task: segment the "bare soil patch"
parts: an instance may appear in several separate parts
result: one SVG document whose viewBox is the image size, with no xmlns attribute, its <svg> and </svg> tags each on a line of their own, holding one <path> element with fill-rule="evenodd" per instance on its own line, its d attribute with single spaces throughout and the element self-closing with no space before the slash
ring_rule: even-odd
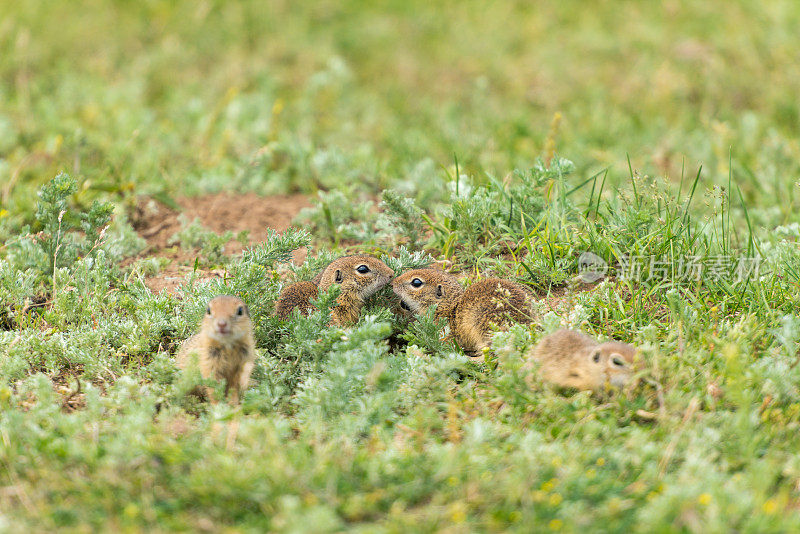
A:
<svg viewBox="0 0 800 534">
<path fill-rule="evenodd" d="M 207 228 L 219 234 L 229 231 L 237 233 L 248 229 L 251 243 L 261 242 L 266 238 L 268 229 L 283 231 L 290 226 L 293 219 L 301 209 L 310 205 L 306 195 L 281 195 L 266 197 L 261 197 L 253 193 L 243 194 L 217 193 L 198 197 L 186 197 L 175 199 L 181 210 L 173 209 L 151 198 L 144 198 L 137 207 L 134 219 L 134 226 L 141 236 L 145 238 L 153 251 L 167 248 L 171 237 L 182 229 L 178 216 L 182 213 L 190 222 L 196 218 Z M 231 253 L 241 252 L 242 248 L 240 244 L 237 251 L 232 245 Z"/>
<path fill-rule="evenodd" d="M 146 278 L 145 283 L 150 290 L 156 293 L 160 293 L 164 291 L 173 294 L 177 294 L 182 286 L 185 284 L 188 277 L 194 270 L 193 266 L 179 265 L 172 264 L 155 275 L 151 277 Z M 210 280 L 214 278 L 224 278 L 225 272 L 223 269 L 208 270 L 199 271 L 195 282 L 202 282 Z"/>
<path fill-rule="evenodd" d="M 281 232 L 290 227 L 292 221 L 301 209 L 311 205 L 305 195 L 279 195 L 264 197 L 253 194 L 216 193 L 197 197 L 182 197 L 175 199 L 179 209 L 175 209 L 150 197 L 141 198 L 132 217 L 132 223 L 138 234 L 147 241 L 148 246 L 140 256 L 162 256 L 172 260 L 169 266 L 145 282 L 155 292 L 167 291 L 175 292 L 185 280 L 186 275 L 192 271 L 196 252 L 183 250 L 172 242 L 172 237 L 184 228 L 178 216 L 183 215 L 189 224 L 197 218 L 205 228 L 219 234 L 231 231 L 235 235 L 243 231 L 249 231 L 248 240 L 251 245 L 265 240 L 270 229 Z M 240 254 L 243 248 L 240 242 L 233 240 L 225 245 L 225 253 L 231 255 Z M 300 263 L 305 260 L 305 249 L 294 252 L 293 262 Z M 223 271 L 202 272 L 201 278 L 210 278 L 224 275 Z"/>
</svg>

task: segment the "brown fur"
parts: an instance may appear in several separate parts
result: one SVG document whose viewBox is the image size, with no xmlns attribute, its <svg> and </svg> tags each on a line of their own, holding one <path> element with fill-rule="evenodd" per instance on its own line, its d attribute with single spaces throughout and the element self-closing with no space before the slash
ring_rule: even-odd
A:
<svg viewBox="0 0 800 534">
<path fill-rule="evenodd" d="M 528 324 L 531 320 L 530 300 L 533 295 L 523 286 L 511 281 L 494 278 L 489 278 L 474 283 L 464 292 L 455 311 L 453 332 L 456 340 L 467 353 L 479 355 L 483 349 L 489 347 L 491 329 L 493 325 L 504 329 L 514 323 Z"/>
<path fill-rule="evenodd" d="M 276 315 L 285 319 L 295 307 L 300 308 L 302 313 L 306 315 L 314 310 L 311 300 L 317 296 L 319 290 L 326 290 L 333 285 L 340 285 L 340 293 L 331 312 L 331 323 L 338 326 L 347 326 L 356 323 L 364 304 L 367 299 L 391 281 L 394 272 L 379 259 L 368 255 L 355 255 L 339 258 L 332 262 L 310 282 L 299 282 L 284 288 L 276 305 Z M 365 273 L 359 272 L 362 265 L 370 269 Z"/>
<path fill-rule="evenodd" d="M 588 335 L 573 330 L 563 329 L 544 337 L 533 350 L 532 358 L 541 363 L 540 374 L 544 379 L 563 387 L 569 387 L 584 390 L 600 390 L 608 384 L 620 387 L 627 383 L 632 373 L 637 348 L 631 345 L 614 341 L 603 343 L 599 343 Z"/>
<path fill-rule="evenodd" d="M 446 318 L 450 327 L 451 335 L 469 356 L 481 358 L 483 349 L 489 347 L 492 324 L 502 328 L 514 323 L 527 323 L 531 321 L 530 301 L 532 294 L 523 286 L 511 281 L 494 278 L 490 278 L 474 283 L 464 291 L 457 280 L 449 274 L 433 269 L 416 269 L 404 273 L 393 281 L 393 289 L 410 313 L 424 314 L 430 306 L 437 305 L 434 318 Z M 421 281 L 422 285 L 418 287 L 414 286 L 415 279 Z"/>
<path fill-rule="evenodd" d="M 188 339 L 182 344 L 176 359 L 179 368 L 186 369 L 192 360 L 191 356 L 196 354 L 202 377 L 226 381 L 225 393 L 232 404 L 238 404 L 241 392 L 247 388 L 255 357 L 255 345 L 251 320 L 247 307 L 241 299 L 231 296 L 218 296 L 209 301 L 206 313 L 201 323 L 199 332 Z"/>
<path fill-rule="evenodd" d="M 301 315 L 307 316 L 316 309 L 310 302 L 318 297 L 318 287 L 313 281 L 302 281 L 285 286 L 282 290 L 276 304 L 275 315 L 280 318 L 285 320 L 295 308 L 300 310 Z"/>
</svg>

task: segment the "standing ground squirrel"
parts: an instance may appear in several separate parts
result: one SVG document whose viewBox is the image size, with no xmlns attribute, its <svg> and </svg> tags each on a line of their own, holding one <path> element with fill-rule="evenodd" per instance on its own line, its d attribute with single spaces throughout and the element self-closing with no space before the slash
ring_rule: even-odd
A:
<svg viewBox="0 0 800 534">
<path fill-rule="evenodd" d="M 197 355 L 202 377 L 226 381 L 225 394 L 231 393 L 230 400 L 232 404 L 238 404 L 241 392 L 247 387 L 255 358 L 255 345 L 251 320 L 248 308 L 241 299 L 231 296 L 218 296 L 209 301 L 199 332 L 188 339 L 182 344 L 176 359 L 179 368 L 186 369 L 190 362 L 193 354 Z"/>
<path fill-rule="evenodd" d="M 340 293 L 331 312 L 331 323 L 338 326 L 348 326 L 357 322 L 365 301 L 390 282 L 394 273 L 384 262 L 372 256 L 366 255 L 354 255 L 338 258 L 332 262 L 311 281 L 298 282 L 285 287 L 281 292 L 275 312 L 278 317 L 285 318 L 296 308 L 300 309 L 302 314 L 306 315 L 315 309 L 310 301 L 318 296 L 318 290 L 326 290 L 333 285 L 340 285 Z"/>
<path fill-rule="evenodd" d="M 619 387 L 624 386 L 631 377 L 636 350 L 635 346 L 615 341 L 600 343 L 588 335 L 572 330 L 562 329 L 544 337 L 533 350 L 533 359 L 541 362 L 540 373 L 544 379 L 563 387 L 570 387 L 583 390 L 598 390 L 609 384 Z"/>
<path fill-rule="evenodd" d="M 402 274 L 393 281 L 393 290 L 401 298 L 401 308 L 412 313 L 423 314 L 433 305 L 437 305 L 434 318 L 446 318 L 454 339 L 470 357 L 482 357 L 481 351 L 490 345 L 490 328 L 492 324 L 502 327 L 515 323 L 527 323 L 531 321 L 530 301 L 533 295 L 522 285 L 511 281 L 494 278 L 489 278 L 473 283 L 465 291 L 453 276 L 435 269 L 415 269 Z"/>
</svg>

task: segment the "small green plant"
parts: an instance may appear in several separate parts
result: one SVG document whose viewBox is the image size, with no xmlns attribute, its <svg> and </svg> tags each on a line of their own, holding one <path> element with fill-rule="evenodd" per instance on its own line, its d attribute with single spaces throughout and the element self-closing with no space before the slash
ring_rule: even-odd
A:
<svg viewBox="0 0 800 534">
<path fill-rule="evenodd" d="M 425 226 L 422 216 L 422 212 L 416 205 L 412 199 L 404 197 L 395 191 L 391 190 L 384 190 L 382 194 L 382 200 L 379 207 L 382 211 L 377 220 L 377 226 L 387 235 L 404 242 L 409 249 L 413 251 L 421 249 L 423 245 L 422 240 L 425 233 Z"/>
<path fill-rule="evenodd" d="M 407 325 L 405 330 L 400 336 L 410 345 L 415 345 L 424 350 L 430 354 L 446 354 L 458 352 L 458 348 L 449 336 L 445 339 L 444 335 L 448 332 L 447 320 L 444 318 L 434 319 L 435 307 L 431 307 L 425 314 L 418 317 Z"/>
<path fill-rule="evenodd" d="M 214 266 L 227 263 L 230 259 L 225 253 L 225 247 L 234 237 L 233 232 L 229 231 L 219 234 L 206 229 L 197 217 L 190 224 L 182 213 L 178 218 L 183 228 L 169 239 L 171 243 L 179 243 L 183 250 L 188 251 L 199 249 L 199 256 L 203 261 L 203 266 Z M 237 241 L 247 244 L 247 232 L 245 231 L 236 236 Z"/>
<path fill-rule="evenodd" d="M 352 194 L 338 191 L 318 192 L 317 206 L 303 209 L 295 220 L 310 229 L 315 238 L 321 240 L 332 241 L 336 247 L 342 240 L 354 240 L 370 242 L 374 239 L 374 232 L 372 227 L 376 217 L 372 210 L 374 205 L 368 201 L 354 201 Z"/>
<path fill-rule="evenodd" d="M 44 280 L 55 276 L 56 267 L 70 267 L 79 257 L 95 255 L 99 249 L 104 236 L 104 232 L 111 218 L 113 207 L 110 203 L 94 201 L 87 211 L 76 210 L 70 203 L 71 197 L 77 190 L 77 182 L 66 173 L 60 173 L 41 189 L 35 215 L 35 234 L 12 243 L 11 255 L 15 263 L 38 268 Z"/>
</svg>

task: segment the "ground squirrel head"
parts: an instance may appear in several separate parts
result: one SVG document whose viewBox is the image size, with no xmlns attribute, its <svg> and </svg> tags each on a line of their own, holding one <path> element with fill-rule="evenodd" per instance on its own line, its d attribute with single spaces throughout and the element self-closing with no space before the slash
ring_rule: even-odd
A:
<svg viewBox="0 0 800 534">
<path fill-rule="evenodd" d="M 224 345 L 232 344 L 244 337 L 252 330 L 252 325 L 249 310 L 245 303 L 238 297 L 223 295 L 211 299 L 208 303 L 205 315 L 202 321 L 202 332 L 210 338 Z"/>
<path fill-rule="evenodd" d="M 595 347 L 591 350 L 591 358 L 592 362 L 603 366 L 607 381 L 612 385 L 618 387 L 624 386 L 629 380 L 633 372 L 633 368 L 636 352 L 636 348 L 629 344 L 613 341 L 600 344 Z"/>
<path fill-rule="evenodd" d="M 437 315 L 442 316 L 447 315 L 454 307 L 464 290 L 455 277 L 442 271 L 434 269 L 415 269 L 406 272 L 394 279 L 392 283 L 393 292 L 401 299 L 401 307 L 406 313 L 423 314 L 433 305 L 437 305 Z"/>
<path fill-rule="evenodd" d="M 617 387 L 625 387 L 633 372 L 633 363 L 636 350 L 633 346 L 618 342 L 609 342 L 577 350 L 566 369 L 562 385 L 579 389 L 601 390 L 607 384 Z"/>
<path fill-rule="evenodd" d="M 355 255 L 339 258 L 330 263 L 323 271 L 319 279 L 319 288 L 324 290 L 336 284 L 341 285 L 341 292 L 356 295 L 363 300 L 371 296 L 391 281 L 394 273 L 384 262 L 370 255 Z"/>
</svg>

